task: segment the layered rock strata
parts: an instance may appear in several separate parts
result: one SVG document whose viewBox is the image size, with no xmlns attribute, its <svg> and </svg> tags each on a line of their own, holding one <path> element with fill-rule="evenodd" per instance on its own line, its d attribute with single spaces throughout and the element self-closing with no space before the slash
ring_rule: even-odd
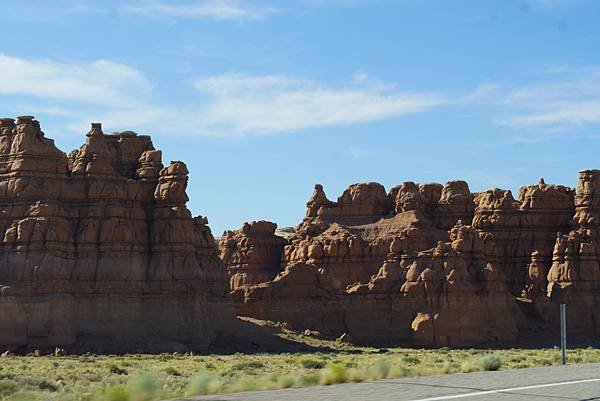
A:
<svg viewBox="0 0 600 401">
<path fill-rule="evenodd" d="M 220 257 L 228 267 L 231 288 L 257 284 L 270 281 L 278 274 L 283 248 L 287 243 L 285 239 L 274 234 L 278 225 L 263 220 L 245 223 L 239 231 L 226 231 L 219 241 Z"/>
<path fill-rule="evenodd" d="M 452 181 L 444 185 L 407 182 L 386 192 L 379 183 L 353 184 L 335 202 L 328 199 L 321 185 L 317 185 L 307 205 L 306 217 L 286 240 L 262 238 L 262 243 L 271 243 L 270 255 L 281 254 L 281 261 L 263 258 L 262 271 L 269 271 L 270 280 L 251 283 L 231 280 L 231 289 L 238 314 L 287 322 L 300 329 L 313 329 L 333 336 L 347 333 L 358 341 L 397 340 L 422 344 L 451 345 L 473 345 L 481 342 L 514 340 L 534 323 L 555 330 L 558 306 L 562 301 L 570 304 L 571 330 L 589 335 L 600 335 L 595 309 L 600 273 L 600 171 L 590 170 L 581 173 L 577 190 L 543 182 L 521 188 L 516 200 L 510 191 L 497 189 L 472 194 L 464 181 Z M 224 261 L 232 278 L 244 273 L 244 257 L 233 262 Z M 227 246 L 222 242 L 221 253 L 249 239 L 243 236 L 229 236 Z"/>
<path fill-rule="evenodd" d="M 188 348 L 201 349 L 209 345 L 220 330 L 227 330 L 233 320 L 233 310 L 227 295 L 227 279 L 206 219 L 201 217 L 193 218 L 186 207 L 188 171 L 184 163 L 177 161 L 163 167 L 160 151 L 154 149 L 150 137 L 128 132 L 104 135 L 99 124 L 93 124 L 84 146 L 66 156 L 44 134 L 35 118 L 24 116 L 17 120 L 1 119 L 0 127 L 0 346 L 13 349 L 38 349 L 59 346 L 71 351 L 92 350 L 105 352 L 168 351 Z"/>
<path fill-rule="evenodd" d="M 600 314 L 597 307 L 600 300 L 600 170 L 586 170 L 580 172 L 578 185 L 574 199 L 575 211 L 570 231 L 557 233 L 551 253 L 551 261 L 546 258 L 542 259 L 533 251 L 528 271 L 530 282 L 528 289 L 538 311 L 547 323 L 558 326 L 557 305 L 563 303 L 567 305 L 570 329 L 580 332 L 600 334 Z"/>
<path fill-rule="evenodd" d="M 568 187 L 544 184 L 543 179 L 539 184 L 522 187 L 519 191 L 518 200 L 514 199 L 510 191 L 497 189 L 489 190 L 477 194 L 475 198 L 476 208 L 473 226 L 480 231 L 490 233 L 494 241 L 502 268 L 507 278 L 507 283 L 514 295 L 519 295 L 523 289 L 523 283 L 527 280 L 528 266 L 533 251 L 538 251 L 538 258 L 543 258 L 544 263 L 550 263 L 552 258 L 552 251 L 557 234 L 568 232 L 572 226 L 574 210 L 574 191 Z"/>
</svg>

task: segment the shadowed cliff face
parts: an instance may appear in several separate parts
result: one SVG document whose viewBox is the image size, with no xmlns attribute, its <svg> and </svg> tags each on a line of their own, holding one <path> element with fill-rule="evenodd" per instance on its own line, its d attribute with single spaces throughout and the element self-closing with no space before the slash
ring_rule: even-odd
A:
<svg viewBox="0 0 600 401">
<path fill-rule="evenodd" d="M 104 135 L 99 124 L 93 124 L 84 146 L 68 155 L 56 148 L 52 140 L 45 137 L 37 121 L 31 117 L 19 117 L 17 124 L 11 119 L 1 119 L 0 125 L 0 346 L 7 348 L 38 348 L 61 346 L 73 351 L 80 349 L 121 352 L 176 350 L 191 347 L 199 350 L 209 345 L 219 330 L 226 330 L 234 315 L 227 293 L 227 279 L 206 219 L 201 217 L 193 218 L 186 206 L 187 167 L 177 160 L 164 168 L 160 151 L 154 149 L 150 137 L 128 132 Z"/>
<path fill-rule="evenodd" d="M 381 185 L 374 183 L 351 185 L 336 202 L 328 199 L 320 184 L 307 204 L 307 216 L 288 239 L 276 238 L 273 231 L 252 241 L 244 230 L 233 232 L 220 245 L 221 254 L 237 250 L 236 264 L 224 260 L 232 278 L 248 274 L 245 248 L 252 242 L 254 264 L 271 273 L 249 281 L 231 280 L 231 289 L 238 314 L 287 322 L 298 328 L 308 328 L 332 335 L 347 333 L 358 341 L 399 340 L 423 344 L 473 345 L 489 341 L 511 341 L 517 339 L 521 330 L 532 328 L 532 323 L 542 330 L 555 327 L 559 302 L 570 304 L 571 329 L 590 335 L 600 334 L 595 309 L 600 273 L 600 221 L 596 216 L 600 207 L 600 170 L 582 171 L 577 190 L 542 182 L 521 188 L 516 200 L 509 191 L 495 189 L 472 194 L 464 181 L 452 181 L 444 185 L 406 182 L 387 193 Z M 281 255 L 281 261 L 257 257 L 257 255 Z"/>
</svg>

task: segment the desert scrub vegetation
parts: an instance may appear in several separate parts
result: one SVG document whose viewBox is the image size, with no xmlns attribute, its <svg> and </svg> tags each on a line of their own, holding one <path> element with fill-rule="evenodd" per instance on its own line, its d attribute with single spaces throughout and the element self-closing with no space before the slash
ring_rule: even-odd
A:
<svg viewBox="0 0 600 401">
<path fill-rule="evenodd" d="M 374 380 L 403 377 L 555 365 L 560 363 L 560 351 L 556 349 L 525 350 L 521 349 L 490 350 L 468 349 L 416 349 L 398 348 L 380 349 L 323 342 L 331 351 L 310 353 L 207 355 L 176 354 L 105 356 L 101 355 L 59 356 L 28 355 L 0 357 L 0 401 L 146 401 L 170 399 L 184 396 L 255 390 L 264 390 Z M 569 363 L 600 362 L 600 349 L 569 349 Z"/>
</svg>

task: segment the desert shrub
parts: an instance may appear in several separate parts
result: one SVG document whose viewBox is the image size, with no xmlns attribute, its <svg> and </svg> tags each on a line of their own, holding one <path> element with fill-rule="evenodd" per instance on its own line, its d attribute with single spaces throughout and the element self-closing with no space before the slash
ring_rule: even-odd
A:
<svg viewBox="0 0 600 401">
<path fill-rule="evenodd" d="M 355 383 L 361 382 L 365 380 L 365 375 L 363 371 L 356 369 L 349 369 L 348 371 L 347 380 L 350 382 L 357 382 Z"/>
<path fill-rule="evenodd" d="M 542 366 L 548 366 L 553 365 L 553 359 L 548 357 L 544 358 L 541 358 L 534 360 L 535 365 Z"/>
<path fill-rule="evenodd" d="M 96 400 L 101 401 L 130 401 L 130 395 L 128 390 L 125 386 L 121 385 L 122 386 L 110 386 L 105 389 L 96 397 Z"/>
<path fill-rule="evenodd" d="M 296 378 L 292 375 L 286 375 L 279 377 L 278 382 L 277 380 L 278 385 L 282 388 L 289 388 L 294 386 Z"/>
<path fill-rule="evenodd" d="M 528 368 L 533 366 L 528 362 L 523 362 L 514 366 L 514 368 L 519 369 Z"/>
<path fill-rule="evenodd" d="M 494 371 L 499 370 L 502 364 L 501 359 L 499 354 L 495 353 L 490 353 L 483 356 L 479 358 L 479 364 L 482 369 L 488 371 Z"/>
<path fill-rule="evenodd" d="M 111 364 L 110 366 L 109 364 L 109 371 L 114 374 L 121 375 L 127 375 L 128 373 L 129 372 L 125 369 L 121 368 L 115 364 Z"/>
<path fill-rule="evenodd" d="M 417 356 L 411 355 L 407 355 L 402 358 L 403 363 L 404 362 L 410 364 L 417 364 L 421 361 L 420 360 Z"/>
<path fill-rule="evenodd" d="M 299 385 L 304 386 L 308 386 L 315 385 L 319 383 L 319 375 L 313 373 L 309 373 L 307 374 L 303 374 L 299 376 L 298 381 Z"/>
<path fill-rule="evenodd" d="M 218 393 L 221 389 L 221 385 L 219 381 L 216 377 L 208 375 L 201 373 L 199 373 L 192 378 L 189 384 L 187 393 L 190 395 L 198 395 L 213 394 Z"/>
<path fill-rule="evenodd" d="M 468 373 L 473 372 L 479 370 L 480 366 L 471 359 L 466 359 L 461 365 L 461 371 L 464 373 Z"/>
<path fill-rule="evenodd" d="M 240 378 L 229 385 L 226 390 L 233 392 L 240 392 L 257 390 L 257 381 L 253 379 L 247 378 Z"/>
<path fill-rule="evenodd" d="M 323 361 L 314 359 L 303 359 L 305 360 L 301 360 L 301 364 L 304 368 L 311 369 L 321 369 L 325 367 L 325 363 Z"/>
<path fill-rule="evenodd" d="M 101 382 L 104 376 L 99 373 L 95 373 L 93 374 L 88 375 L 88 380 L 91 382 Z"/>
<path fill-rule="evenodd" d="M 509 362 L 516 363 L 520 362 L 525 359 L 523 356 L 519 355 L 513 355 L 509 360 Z M 555 354 L 559 357 L 560 359 L 560 355 L 559 354 Z"/>
<path fill-rule="evenodd" d="M 347 379 L 347 368 L 343 364 L 337 363 L 332 363 L 327 366 L 327 368 L 321 371 L 320 383 L 327 385 L 339 383 L 344 383 Z"/>
<path fill-rule="evenodd" d="M 264 362 L 258 361 L 248 361 L 244 362 L 241 362 L 236 364 L 231 367 L 231 370 L 250 370 L 264 368 L 265 366 Z"/>
<path fill-rule="evenodd" d="M 11 373 L 0 373 L 0 381 L 6 379 L 13 379 L 15 376 L 15 374 Z"/>
<path fill-rule="evenodd" d="M 18 388 L 17 383 L 11 380 L 0 380 L 0 397 L 4 396 L 8 396 L 16 392 L 17 392 Z"/>
<path fill-rule="evenodd" d="M 175 368 L 171 366 L 164 368 L 164 372 L 168 375 L 171 376 L 181 376 L 181 373 Z"/>
<path fill-rule="evenodd" d="M 592 352 L 588 351 L 589 352 L 585 352 L 582 357 L 582 362 L 587 363 L 591 363 L 598 362 L 598 357 L 595 356 Z"/>
<path fill-rule="evenodd" d="M 383 379 L 387 377 L 390 371 L 390 366 L 388 362 L 382 359 L 375 361 L 374 367 L 375 377 L 375 378 L 379 379 Z"/>
<path fill-rule="evenodd" d="M 37 384 L 37 386 L 40 390 L 54 392 L 58 390 L 57 386 L 54 384 L 45 379 L 41 379 Z"/>
<path fill-rule="evenodd" d="M 453 370 L 453 364 L 448 361 L 446 361 L 443 366 L 442 370 L 444 374 L 448 374 L 452 372 Z"/>
<path fill-rule="evenodd" d="M 412 371 L 410 368 L 406 368 L 405 366 L 393 366 L 390 370 L 389 377 L 396 378 L 406 377 L 411 375 Z"/>
<path fill-rule="evenodd" d="M 271 375 L 259 377 L 256 381 L 256 390 L 266 391 L 278 389 L 282 388 L 286 380 L 281 378 L 282 377 L 276 374 L 271 374 Z"/>
<path fill-rule="evenodd" d="M 131 379 L 128 385 L 128 389 L 130 396 L 130 401 L 150 401 L 154 399 L 156 392 L 156 385 L 152 376 L 148 373 L 143 373 Z"/>
</svg>

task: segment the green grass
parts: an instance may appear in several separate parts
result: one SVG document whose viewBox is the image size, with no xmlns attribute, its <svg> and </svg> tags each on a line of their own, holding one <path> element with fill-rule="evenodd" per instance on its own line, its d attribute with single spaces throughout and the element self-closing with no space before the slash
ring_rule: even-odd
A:
<svg viewBox="0 0 600 401">
<path fill-rule="evenodd" d="M 436 350 L 399 348 L 380 349 L 339 344 L 334 341 L 321 341 L 319 345 L 329 347 L 334 350 L 325 353 L 208 355 L 204 356 L 175 354 L 110 356 L 94 355 L 72 356 L 13 356 L 0 358 L 0 400 L 23 401 L 76 401 L 149 401 L 183 396 L 254 390 L 263 390 L 404 377 L 490 370 L 523 368 L 537 366 L 556 365 L 560 363 L 560 352 L 554 349 L 524 350 L 519 349 L 497 350 L 454 349 L 445 348 Z M 569 349 L 569 362 L 574 363 L 600 362 L 600 349 Z"/>
</svg>

